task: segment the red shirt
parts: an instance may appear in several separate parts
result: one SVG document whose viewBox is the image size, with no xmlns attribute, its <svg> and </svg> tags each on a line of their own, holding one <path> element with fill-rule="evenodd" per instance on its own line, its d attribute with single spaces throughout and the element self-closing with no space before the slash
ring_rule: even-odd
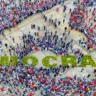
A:
<svg viewBox="0 0 96 96">
<path fill-rule="evenodd" d="M 28 96 L 33 96 L 31 92 Z"/>
<path fill-rule="evenodd" d="M 94 80 L 94 85 L 96 85 L 96 80 Z"/>
<path fill-rule="evenodd" d="M 55 91 L 57 92 L 61 92 L 60 88 L 56 88 Z"/>
<path fill-rule="evenodd" d="M 92 95 L 95 96 L 96 96 L 96 92 Z"/>
</svg>

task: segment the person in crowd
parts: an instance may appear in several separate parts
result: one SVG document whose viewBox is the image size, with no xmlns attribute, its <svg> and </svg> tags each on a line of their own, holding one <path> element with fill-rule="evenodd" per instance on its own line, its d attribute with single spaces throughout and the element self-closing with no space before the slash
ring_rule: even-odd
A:
<svg viewBox="0 0 96 96">
<path fill-rule="evenodd" d="M 57 77 L 61 74 L 58 73 L 65 72 L 69 68 L 62 66 L 61 65 L 56 68 L 52 68 L 48 69 L 40 67 L 41 68 L 37 69 L 31 66 L 25 66 L 20 62 L 18 62 L 16 66 L 12 67 L 10 67 L 2 66 L 0 72 L 0 84 L 2 87 L 0 86 L 0 91 L 2 91 L 2 92 L 6 90 L 6 93 L 4 93 L 8 95 L 23 96 L 34 96 L 35 92 L 40 91 L 40 92 L 39 96 L 48 96 L 46 95 L 53 96 L 59 96 L 57 95 L 63 96 L 69 94 L 73 96 L 74 94 L 74 96 L 78 94 L 78 95 L 82 96 L 84 95 L 91 96 L 96 89 L 96 79 L 91 79 L 81 78 L 77 76 L 74 76 L 74 78 L 70 77 L 61 77 L 57 79 L 55 78 Z M 54 75 L 51 75 L 52 74 Z"/>
</svg>

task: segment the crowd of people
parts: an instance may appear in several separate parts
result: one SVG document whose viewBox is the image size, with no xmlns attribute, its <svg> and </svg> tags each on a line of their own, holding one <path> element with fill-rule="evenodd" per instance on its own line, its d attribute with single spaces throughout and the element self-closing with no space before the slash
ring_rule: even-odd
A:
<svg viewBox="0 0 96 96">
<path fill-rule="evenodd" d="M 90 74 L 85 78 L 78 77 L 76 74 L 74 77 L 67 77 L 63 75 L 65 74 L 63 73 L 71 67 L 67 67 L 61 66 L 61 65 L 56 68 L 52 68 L 48 69 L 40 67 L 38 69 L 31 66 L 24 66 L 20 61 L 23 57 L 27 56 L 30 53 L 36 51 L 42 51 L 47 50 L 51 51 L 57 55 L 61 55 L 65 56 L 66 55 L 70 55 L 70 52 L 75 55 L 77 59 L 77 63 L 79 64 L 83 57 L 84 53 L 81 52 L 80 49 L 74 49 L 73 46 L 74 40 L 69 38 L 70 32 L 65 32 L 68 31 L 66 26 L 64 29 L 65 33 L 64 31 L 59 37 L 58 32 L 59 31 L 52 32 L 52 30 L 50 30 L 45 26 L 43 26 L 43 34 L 42 36 L 39 32 L 42 28 L 39 26 L 34 25 L 36 24 L 32 24 L 30 28 L 34 29 L 38 30 L 36 31 L 33 36 L 30 31 L 28 34 L 24 34 L 20 37 L 19 38 L 21 42 L 22 40 L 22 44 L 17 43 L 15 47 L 10 45 L 10 47 L 6 42 L 5 44 L 6 50 L 7 48 L 10 55 L 11 56 L 18 56 L 19 61 L 18 62 L 16 66 L 12 66 L 8 67 L 4 66 L 5 65 L 0 66 L 0 92 L 4 92 L 4 96 L 8 95 L 11 96 L 33 96 L 37 94 L 39 96 L 73 96 L 77 95 L 82 96 L 96 96 L 96 79 L 92 79 L 90 78 Z M 32 3 L 31 0 L 24 0 L 22 3 L 22 0 L 19 1 L 19 4 L 15 3 L 14 0 L 10 0 L 6 3 L 4 0 L 0 0 L 0 12 L 1 10 L 0 17 L 0 32 L 3 36 L 4 34 L 4 29 L 13 27 L 22 21 L 29 16 L 38 12 L 41 12 L 51 8 L 56 5 L 56 0 L 44 0 L 40 1 L 36 0 Z M 72 17 L 70 20 L 69 25 L 70 25 L 72 29 L 76 29 L 77 31 L 78 27 L 80 31 L 85 32 L 82 27 L 81 24 L 84 20 L 84 14 L 78 9 L 77 9 L 72 12 L 71 8 L 69 11 L 70 11 Z M 64 21 L 58 21 L 57 19 L 53 20 L 52 18 L 48 18 L 47 16 L 43 15 L 43 19 L 51 25 L 53 25 L 56 30 L 61 23 L 65 23 L 65 19 L 62 20 Z M 88 38 L 88 44 L 87 42 L 88 50 L 91 48 L 89 45 L 90 44 L 94 45 L 96 43 L 89 39 L 89 36 L 90 32 L 88 33 L 84 33 Z M 9 37 L 11 38 L 13 43 L 16 43 L 14 37 Z M 67 11 L 67 6 L 64 6 L 63 12 Z M 96 68 L 93 73 L 96 77 Z M 74 19 L 79 20 L 75 22 L 76 24 L 74 25 Z M 92 14 L 95 16 L 94 14 L 96 10 L 95 8 Z M 93 32 L 92 32 L 91 36 L 93 36 L 92 38 L 94 37 Z M 0 40 L 0 44 L 2 45 L 2 43 Z M 83 41 L 79 41 L 80 44 Z M 83 69 L 80 71 L 83 72 Z M 6 54 L 7 53 L 3 54 L 6 55 Z"/>
<path fill-rule="evenodd" d="M 30 31 L 28 34 L 23 34 L 23 36 L 19 37 L 22 42 L 22 44 L 20 43 L 21 44 L 17 43 L 16 46 L 17 47 L 10 46 L 6 43 L 5 42 L 5 47 L 9 50 L 6 52 L 4 52 L 4 55 L 9 52 L 10 56 L 18 56 L 19 61 L 20 60 L 25 56 L 26 56 L 31 52 L 38 51 L 42 51 L 47 50 L 51 51 L 57 55 L 70 55 L 70 52 L 75 55 L 77 59 L 77 63 L 79 64 L 82 59 L 82 58 L 84 55 L 85 54 L 81 52 L 80 49 L 75 49 L 73 48 L 73 44 L 71 44 L 75 41 L 72 39 L 70 41 L 69 37 L 70 39 L 69 34 L 70 36 L 70 30 L 66 35 L 65 31 L 66 32 L 68 28 L 66 26 L 64 29 L 65 32 L 63 33 L 61 38 L 60 36 L 59 38 L 58 31 L 53 32 L 50 30 L 45 26 L 43 26 L 44 36 L 41 36 L 39 32 L 42 28 L 39 26 L 34 25 L 36 24 L 32 24 L 31 27 L 33 29 L 37 29 L 37 32 L 34 33 L 34 35 L 33 37 Z M 43 15 L 42 16 L 46 23 L 47 22 L 50 24 L 48 25 L 52 25 L 55 27 L 53 28 L 58 28 L 58 25 L 59 27 L 62 22 L 64 24 L 65 23 L 65 19 L 64 19 L 61 21 L 56 19 L 52 19 L 52 15 L 51 18 L 46 17 L 48 16 Z M 13 43 L 15 43 L 15 39 L 13 37 L 9 37 L 12 39 Z M 64 13 L 67 9 L 65 5 L 63 11 Z M 71 12 L 71 8 L 69 11 Z M 56 34 L 53 34 L 54 33 Z M 2 45 L 2 42 L 1 43 Z"/>
<path fill-rule="evenodd" d="M 30 31 L 28 34 L 24 34 L 20 37 L 19 38 L 21 43 L 16 43 L 14 38 L 12 36 L 11 38 L 14 44 L 15 42 L 16 44 L 16 46 L 15 47 L 10 45 L 10 46 L 6 43 L 5 42 L 5 46 L 8 50 L 8 52 L 5 52 L 3 51 L 5 50 L 1 51 L 5 53 L 4 54 L 4 55 L 8 55 L 6 54 L 9 53 L 10 56 L 17 56 L 20 61 L 23 57 L 24 57 L 28 55 L 29 53 L 37 51 L 45 51 L 45 50 L 47 51 L 48 50 L 56 54 L 56 55 L 60 55 L 64 56 L 66 55 L 70 55 L 70 52 L 75 55 L 77 59 L 77 63 L 79 64 L 82 59 L 82 57 L 85 55 L 79 50 L 81 49 L 75 49 L 73 48 L 73 44 L 74 40 L 73 39 L 69 39 L 68 36 L 70 35 L 70 31 L 67 33 L 63 32 L 61 36 L 58 35 L 58 31 L 53 32 L 45 26 L 43 26 L 43 35 L 41 36 L 39 32 L 41 28 L 42 27 L 37 26 L 34 24 L 32 24 L 31 27 L 33 29 L 37 29 L 38 31 L 33 34 L 35 35 L 32 35 Z M 43 17 L 46 18 L 46 16 Z"/>
<path fill-rule="evenodd" d="M 0 90 L 2 93 L 3 91 L 5 95 L 3 96 L 6 96 L 6 94 L 10 96 L 34 96 L 36 94 L 40 96 L 78 96 L 96 96 L 92 94 L 96 91 L 96 79 L 89 79 L 90 77 L 90 75 L 87 76 L 87 78 L 81 78 L 77 76 L 71 77 L 61 77 L 61 74 L 65 75 L 64 74 L 64 72 L 70 68 L 68 67 L 64 67 L 60 65 L 60 66 L 56 68 L 52 68 L 48 69 L 40 67 L 41 68 L 37 69 L 33 67 L 29 66 L 24 66 L 21 62 L 17 62 L 19 63 L 15 66 L 17 67 L 8 67 L 4 66 L 0 67 Z M 60 78 L 57 77 L 60 76 Z M 82 69 L 81 71 L 83 71 Z"/>
<path fill-rule="evenodd" d="M 67 33 L 64 33 L 69 30 L 66 30 L 69 28 L 65 27 L 64 30 L 65 31 L 62 35 L 62 37 L 59 37 L 58 32 L 59 31 L 52 32 L 52 30 L 50 30 L 45 26 L 43 26 L 44 36 L 41 36 L 39 32 L 42 28 L 39 26 L 34 25 L 36 24 L 32 24 L 31 27 L 32 29 L 36 29 L 38 31 L 34 33 L 34 35 L 33 37 L 30 31 L 28 34 L 23 34 L 23 36 L 19 37 L 20 41 L 21 42 L 22 40 L 22 45 L 20 42 L 20 45 L 18 42 L 15 47 L 11 45 L 9 46 L 6 42 L 5 45 L 6 49 L 8 49 L 5 53 L 4 51 L 4 55 L 7 55 L 8 52 L 10 55 L 11 56 L 18 56 L 19 61 L 20 60 L 25 56 L 29 54 L 31 52 L 38 51 L 42 51 L 47 50 L 51 51 L 57 55 L 70 55 L 70 52 L 75 55 L 77 59 L 77 63 L 79 64 L 82 59 L 83 54 L 84 55 L 80 50 L 81 49 L 74 49 L 72 43 L 74 42 L 72 38 L 71 41 L 68 36 L 70 35 L 70 31 Z M 62 22 L 64 24 L 65 23 L 65 19 L 64 19 L 61 21 L 56 19 L 52 19 L 52 15 L 51 18 L 46 17 L 48 16 L 43 15 L 42 16 L 46 23 L 47 22 L 50 24 L 48 25 L 53 25 L 55 29 L 56 28 L 59 28 L 57 27 L 61 25 Z M 11 40 L 12 38 L 13 43 L 17 43 L 15 41 L 15 38 L 10 36 Z M 66 6 L 64 6 L 63 12 L 67 11 L 66 10 Z M 1 46 L 2 44 L 2 42 L 0 42 Z M 3 48 L 1 51 L 3 52 Z M 71 8 L 70 11 L 71 13 Z"/>
<path fill-rule="evenodd" d="M 76 8 L 72 11 L 71 16 L 69 23 L 69 27 L 70 25 L 72 29 L 78 30 L 85 34 L 85 35 L 87 38 L 87 40 L 83 43 L 87 43 L 85 44 L 87 47 L 87 49 L 91 50 L 89 51 L 96 50 L 96 26 L 95 22 L 96 14 L 96 8 L 94 6 L 96 6 L 96 5 L 93 4 L 96 2 L 95 0 L 94 0 L 94 3 L 90 3 L 93 2 L 93 1 L 89 0 L 91 1 L 87 0 L 81 0 L 83 1 L 78 0 L 78 3 Z M 91 4 L 92 7 L 94 7 L 94 8 L 91 8 L 91 9 L 87 7 Z M 90 25 L 89 23 L 90 21 Z"/>
<path fill-rule="evenodd" d="M 0 3 L 0 32 L 3 36 L 4 34 L 4 29 L 8 28 L 9 29 L 12 27 L 16 26 L 17 24 L 21 22 L 29 16 L 31 16 L 33 14 L 47 10 L 51 8 L 57 4 L 56 0 L 41 0 L 43 1 L 35 0 L 34 1 L 28 0 L 18 0 L 20 1 L 13 0 L 9 0 L 9 2 L 4 0 L 1 0 Z"/>
</svg>

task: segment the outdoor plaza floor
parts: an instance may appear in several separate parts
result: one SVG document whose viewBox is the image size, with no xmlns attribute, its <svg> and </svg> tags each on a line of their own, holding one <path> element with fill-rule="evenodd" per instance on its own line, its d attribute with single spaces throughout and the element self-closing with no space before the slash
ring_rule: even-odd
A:
<svg viewBox="0 0 96 96">
<path fill-rule="evenodd" d="M 8 44 L 13 46 L 15 47 L 17 43 L 22 44 L 22 40 L 21 42 L 20 37 L 24 34 L 28 34 L 29 32 L 30 31 L 33 36 L 35 34 L 33 33 L 39 31 L 35 29 L 31 29 L 31 24 L 36 24 L 36 26 L 38 26 L 42 27 L 42 28 L 39 33 L 42 36 L 44 32 L 43 31 L 43 26 L 45 26 L 50 30 L 53 32 L 55 32 L 56 29 L 57 31 L 59 36 L 61 36 L 61 35 L 64 31 L 64 27 L 68 27 L 68 30 L 65 32 L 69 32 L 70 28 L 68 25 L 68 23 L 70 16 L 69 11 L 68 9 L 70 8 L 74 8 L 73 3 L 69 0 L 65 2 L 68 7 L 68 8 L 66 12 L 67 13 L 63 13 L 63 7 L 62 5 L 58 5 L 49 10 L 44 12 L 43 14 L 45 14 L 48 18 L 52 18 L 55 19 L 56 17 L 58 21 L 59 19 L 62 23 L 62 19 L 63 20 L 65 15 L 66 15 L 65 19 L 65 23 L 63 25 L 63 23 L 55 29 L 54 29 L 53 25 L 49 25 L 48 23 L 43 20 L 42 16 L 43 15 L 39 13 L 29 17 L 15 27 L 10 29 L 12 30 L 11 31 L 8 29 L 4 31 L 5 35 L 4 37 L 0 35 L 0 41 L 1 39 L 3 44 L 2 46 L 5 50 L 5 43 L 9 43 Z M 75 30 L 71 30 L 70 33 L 69 38 L 68 36 L 69 40 L 73 39 L 74 41 L 73 47 L 76 49 L 80 49 L 82 53 L 83 52 L 86 56 L 86 54 L 90 54 L 95 62 L 96 62 L 96 51 L 93 51 L 89 53 L 86 49 L 82 48 L 81 45 L 79 45 L 78 41 L 83 38 L 86 38 L 84 34 L 80 32 Z M 78 75 L 80 77 L 84 77 L 84 76 L 86 77 L 90 72 L 91 76 L 90 78 L 94 78 L 93 71 L 94 68 L 90 66 L 87 66 L 83 72 L 81 72 L 81 69 L 83 69 L 79 67 L 77 68 L 72 68 L 66 71 L 64 74 L 60 75 L 60 76 L 64 77 L 62 76 L 69 76 L 74 77 L 72 76 Z M 38 63 L 37 67 L 41 67 L 42 65 L 42 58 L 44 58 L 46 56 L 52 56 L 50 55 L 54 56 L 55 54 L 49 51 L 40 51 L 38 52 L 31 53 L 28 55 L 32 55 L 37 57 L 39 61 L 39 65 Z M 58 61 L 55 61 L 59 64 L 61 64 L 60 58 L 59 57 L 61 56 L 58 56 Z M 3 56 L 4 55 L 4 51 L 0 53 L 0 56 Z M 58 7 L 59 8 L 59 12 L 56 12 L 56 8 Z M 13 43 L 12 38 L 13 36 L 15 40 L 15 43 Z M 39 96 L 38 94 L 40 93 L 36 92 L 38 93 L 34 96 Z M 6 49 L 5 51 L 7 51 Z M 9 55 L 8 53 L 7 55 Z"/>
</svg>

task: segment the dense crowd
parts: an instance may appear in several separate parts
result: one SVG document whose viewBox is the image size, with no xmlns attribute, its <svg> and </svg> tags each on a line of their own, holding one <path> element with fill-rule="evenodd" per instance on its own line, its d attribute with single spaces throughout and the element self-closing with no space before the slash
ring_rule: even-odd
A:
<svg viewBox="0 0 96 96">
<path fill-rule="evenodd" d="M 45 31 L 44 32 L 42 37 L 39 32 L 42 28 L 39 26 L 34 25 L 36 24 L 32 24 L 31 27 L 32 29 L 36 29 L 38 31 L 34 33 L 34 35 L 33 37 L 30 31 L 28 34 L 23 34 L 23 36 L 19 37 L 20 39 L 21 42 L 22 40 L 22 44 L 20 43 L 21 44 L 17 43 L 16 46 L 17 47 L 9 46 L 6 42 L 5 44 L 6 50 L 7 48 L 10 55 L 11 56 L 18 56 L 19 61 L 20 60 L 25 56 L 29 54 L 31 52 L 38 51 L 42 51 L 47 50 L 51 51 L 57 55 L 70 55 L 70 52 L 75 55 L 77 59 L 77 63 L 79 64 L 82 59 L 83 54 L 84 55 L 80 50 L 81 49 L 74 49 L 73 46 L 73 39 L 72 39 L 68 36 L 70 35 L 70 31 L 68 32 L 66 33 L 68 34 L 64 33 L 69 30 L 68 29 L 67 27 L 64 28 L 64 32 L 61 37 L 58 35 L 58 31 L 53 32 L 50 30 L 45 26 L 43 26 L 43 30 L 41 31 Z M 52 15 L 49 19 L 46 15 L 42 15 L 42 16 L 46 23 L 47 22 L 49 25 L 53 25 L 55 29 L 56 28 L 59 28 L 57 27 L 61 25 L 62 22 L 64 24 L 65 23 L 65 19 L 64 19 L 61 21 L 56 19 L 52 19 Z M 13 43 L 15 43 L 15 41 L 14 37 L 9 37 L 12 39 Z M 66 6 L 64 6 L 63 12 L 67 11 L 66 10 Z M 7 52 L 4 52 L 4 54 L 5 56 Z M 71 8 L 69 11 L 71 12 Z M 1 43 L 2 45 L 2 42 Z"/>
<path fill-rule="evenodd" d="M 81 0 L 83 1 L 78 0 L 77 6 L 71 13 L 71 17 L 69 23 L 69 27 L 70 25 L 72 29 L 78 30 L 85 34 L 85 35 L 87 38 L 88 39 L 84 42 L 87 47 L 88 50 L 93 51 L 91 50 L 96 50 L 96 26 L 95 22 L 96 22 L 95 20 L 96 16 L 96 8 L 93 6 L 96 6 L 96 5 L 94 5 L 96 1 L 94 0 L 94 4 L 93 1 L 89 0 L 91 1 L 87 0 Z M 88 8 L 88 6 L 92 6 L 94 8 L 89 9 L 91 8 Z M 89 23 L 90 21 L 90 25 Z"/>
<path fill-rule="evenodd" d="M 90 77 L 90 75 L 87 76 L 87 78 L 81 78 L 77 76 L 72 77 L 74 78 L 68 77 L 61 77 L 61 74 L 65 75 L 64 74 L 64 72 L 70 68 L 68 67 L 64 67 L 60 65 L 59 67 L 55 68 L 45 69 L 47 68 L 42 68 L 42 67 L 38 69 L 34 68 L 30 66 L 25 66 L 20 62 L 19 61 L 16 67 L 8 67 L 4 66 L 0 67 L 0 91 L 3 92 L 4 90 L 5 94 L 6 96 L 6 94 L 10 96 L 34 96 L 35 94 L 39 94 L 39 96 L 74 96 L 79 94 L 79 96 L 94 96 L 92 95 L 96 90 L 96 79 L 89 79 Z M 94 72 L 96 73 L 96 69 Z M 60 76 L 60 78 L 57 77 Z M 81 71 L 83 71 L 82 69 Z"/>
<path fill-rule="evenodd" d="M 74 49 L 73 46 L 74 40 L 69 38 L 70 32 L 65 32 L 68 31 L 66 26 L 64 29 L 64 32 L 59 37 L 58 32 L 58 31 L 53 32 L 50 30 L 45 26 L 43 26 L 43 30 L 41 31 L 44 31 L 42 37 L 39 32 L 42 28 L 39 26 L 34 25 L 36 24 L 32 24 L 31 27 L 32 29 L 36 29 L 39 31 L 34 33 L 34 35 L 32 35 L 30 31 L 28 34 L 24 34 L 19 38 L 22 42 L 22 44 L 17 43 L 16 47 L 10 46 L 6 43 L 5 44 L 6 50 L 7 48 L 10 55 L 11 56 L 17 55 L 19 60 L 17 65 L 8 67 L 4 66 L 0 66 L 0 92 L 4 92 L 4 96 L 8 95 L 11 96 L 36 96 L 36 94 L 40 96 L 73 96 L 77 95 L 82 96 L 96 96 L 95 92 L 96 90 L 96 79 L 89 79 L 91 75 L 90 74 L 85 78 L 78 77 L 76 74 L 74 77 L 65 77 L 63 73 L 71 67 L 67 66 L 69 67 L 60 66 L 56 68 L 52 68 L 48 69 L 40 67 L 39 69 L 35 68 L 31 66 L 24 66 L 20 61 L 22 58 L 32 52 L 37 51 L 42 51 L 47 50 L 51 51 L 57 55 L 61 55 L 65 56 L 66 55 L 70 55 L 70 52 L 75 55 L 77 59 L 77 63 L 79 64 L 82 59 L 83 53 L 78 49 Z M 22 3 L 22 0 L 19 1 L 19 4 L 15 3 L 14 4 L 14 0 L 10 0 L 7 3 L 2 0 L 1 0 L 0 7 L 0 33 L 4 35 L 3 31 L 7 28 L 11 29 L 10 28 L 16 25 L 22 21 L 29 16 L 36 13 L 37 12 L 41 12 L 51 8 L 56 5 L 56 1 L 54 0 L 42 0 L 42 2 L 40 2 L 36 0 L 32 2 L 29 0 L 24 0 Z M 81 12 L 77 8 L 73 13 L 71 8 L 69 11 L 73 17 L 77 14 L 79 17 L 75 19 L 81 19 L 75 23 L 79 23 L 75 25 L 72 22 L 68 24 L 74 29 L 80 28 L 79 30 L 83 32 L 85 31 L 80 27 L 81 22 L 84 21 L 82 12 Z M 54 26 L 55 30 L 59 26 L 61 25 L 59 24 L 66 22 L 64 18 L 63 21 L 56 20 L 58 19 L 53 20 L 52 18 L 48 18 L 47 16 L 43 15 L 43 19 L 50 24 Z M 90 48 L 88 44 L 96 44 L 88 39 L 88 43 L 87 44 L 89 50 Z M 14 37 L 9 37 L 12 39 L 13 43 L 16 43 Z M 64 7 L 63 11 L 64 13 L 67 9 L 67 8 L 64 4 Z M 96 68 L 94 71 L 94 76 L 96 76 Z M 2 41 L 0 41 L 1 46 L 2 45 Z M 80 71 L 82 72 L 85 70 L 83 69 Z M 81 43 L 85 40 L 78 42 Z M 70 18 L 73 20 L 75 18 Z M 86 32 L 85 35 L 87 34 L 88 35 Z M 90 35 L 93 36 L 93 35 L 94 34 Z M 3 54 L 6 55 L 6 54 L 7 53 Z"/>
<path fill-rule="evenodd" d="M 34 2 L 33 2 L 30 0 L 23 0 L 17 1 L 13 0 L 9 0 L 9 2 L 7 1 L 4 2 L 4 0 L 1 0 L 0 3 L 0 32 L 3 36 L 4 34 L 4 29 L 8 28 L 9 30 L 11 27 L 15 27 L 15 25 L 16 25 L 22 21 L 29 16 L 31 16 L 33 14 L 47 10 L 51 8 L 56 5 L 56 1 L 54 0 L 44 0 L 40 1 L 38 0 L 34 0 Z"/>
<path fill-rule="evenodd" d="M 21 40 L 19 41 L 23 43 L 19 43 L 18 42 L 15 47 L 10 45 L 6 43 L 5 44 L 6 49 L 8 49 L 4 54 L 5 56 L 8 52 L 10 55 L 11 56 L 18 56 L 18 58 L 19 60 L 23 58 L 23 57 L 27 55 L 31 52 L 38 51 L 42 51 L 47 50 L 51 51 L 57 55 L 70 55 L 70 52 L 76 56 L 77 60 L 77 61 L 79 64 L 82 59 L 83 54 L 84 55 L 80 50 L 81 49 L 75 49 L 73 48 L 73 44 L 74 40 L 69 37 L 70 33 L 70 31 L 66 33 L 65 32 L 69 30 L 68 29 L 66 26 L 64 29 L 64 33 L 61 36 L 61 38 L 58 34 L 58 31 L 52 32 L 52 30 L 50 30 L 45 26 L 43 26 L 43 30 L 42 29 L 41 27 L 34 24 L 32 24 L 31 27 L 32 29 L 36 29 L 38 31 L 33 34 L 35 35 L 30 34 L 32 33 L 30 31 L 28 34 L 24 34 L 18 38 Z M 62 21 L 55 19 L 57 18 L 53 19 L 52 20 L 52 15 L 49 19 L 47 16 L 43 15 L 42 16 L 43 18 L 45 22 L 47 22 L 49 25 L 53 25 L 55 29 L 57 28 L 58 30 L 58 26 L 60 26 L 62 22 L 64 24 L 65 23 L 65 19 L 62 20 Z M 15 38 L 10 36 L 11 40 L 12 38 L 13 43 L 17 43 L 15 41 Z M 39 31 L 41 30 L 44 31 L 43 34 L 45 35 L 41 36 Z M 67 11 L 66 10 L 66 6 L 64 6 L 63 12 Z M 0 43 L 2 46 L 2 42 L 0 42 Z M 2 49 L 1 51 L 3 52 L 4 50 Z M 71 12 L 71 9 L 70 10 Z"/>
</svg>

